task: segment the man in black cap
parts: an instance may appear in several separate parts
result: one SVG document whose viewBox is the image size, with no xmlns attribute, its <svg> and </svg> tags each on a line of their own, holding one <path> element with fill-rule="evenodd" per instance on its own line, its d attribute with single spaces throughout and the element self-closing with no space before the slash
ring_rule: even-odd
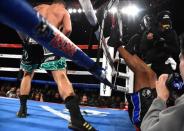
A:
<svg viewBox="0 0 184 131">
<path fill-rule="evenodd" d="M 141 53 L 142 53 L 142 58 L 146 63 L 151 65 L 151 67 L 157 74 L 157 76 L 159 76 L 164 73 L 171 73 L 176 69 L 176 65 L 177 57 L 179 53 L 179 47 L 177 35 L 175 31 L 172 27 L 172 22 L 170 16 L 171 15 L 169 11 L 163 11 L 159 13 L 158 12 L 157 18 L 155 23 L 152 19 L 152 23 L 149 29 L 144 32 L 142 37 L 141 40 L 139 48 Z"/>
</svg>

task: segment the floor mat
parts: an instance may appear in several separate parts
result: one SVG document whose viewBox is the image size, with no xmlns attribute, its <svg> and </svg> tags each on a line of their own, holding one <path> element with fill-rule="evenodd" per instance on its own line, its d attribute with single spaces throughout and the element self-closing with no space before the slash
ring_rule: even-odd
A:
<svg viewBox="0 0 184 131">
<path fill-rule="evenodd" d="M 17 110 L 18 112 L 19 106 L 19 100 L 17 99 L 8 98 L 0 97 L 0 131 L 60 131 L 71 131 L 71 130 L 67 128 L 68 124 L 68 121 L 70 121 L 70 117 L 69 116 L 68 111 L 63 104 L 59 104 L 43 102 L 38 102 L 29 100 L 28 103 L 28 112 L 29 116 L 26 118 L 17 118 L 16 115 Z M 86 107 L 81 107 L 81 111 L 83 114 L 86 120 L 94 126 L 97 130 L 102 131 L 135 131 L 135 130 L 130 121 L 127 111 L 111 109 L 106 108 Z"/>
</svg>

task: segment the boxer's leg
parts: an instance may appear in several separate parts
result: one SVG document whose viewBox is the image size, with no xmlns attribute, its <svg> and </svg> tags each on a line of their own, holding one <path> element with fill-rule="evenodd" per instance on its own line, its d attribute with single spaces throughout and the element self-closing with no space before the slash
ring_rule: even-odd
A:
<svg viewBox="0 0 184 131">
<path fill-rule="evenodd" d="M 69 128 L 77 130 L 91 131 L 95 131 L 95 129 L 87 122 L 85 120 L 82 115 L 80 111 L 79 103 L 79 99 L 78 98 L 75 94 L 71 83 L 68 78 L 66 72 L 66 62 L 65 58 L 61 58 L 59 59 L 53 60 L 42 63 L 40 67 L 43 69 L 48 70 L 50 70 L 52 74 L 54 79 L 57 84 L 59 92 L 64 101 L 65 101 L 66 107 L 69 111 L 70 112 L 71 122 L 69 125 Z M 51 57 L 50 59 L 54 57 L 50 56 Z M 46 60 L 50 58 L 48 56 L 48 58 Z"/>
<path fill-rule="evenodd" d="M 73 90 L 73 89 L 72 85 L 68 79 L 66 74 L 64 70 L 55 71 L 52 71 L 52 74 L 58 86 L 59 91 L 65 102 L 66 106 L 67 109 L 69 110 L 71 119 L 71 123 L 69 124 L 69 128 L 80 130 L 86 130 L 93 131 L 95 130 L 90 124 L 86 122 L 82 115 L 80 111 L 79 103 L 79 99 L 75 94 Z"/>
<path fill-rule="evenodd" d="M 31 73 L 29 72 L 24 71 L 24 74 L 21 82 L 20 89 L 20 98 L 19 96 L 20 100 L 20 108 L 18 112 L 17 113 L 17 117 L 23 118 L 27 116 L 27 100 L 30 92 L 31 86 L 31 81 L 33 77 L 34 73 L 33 70 Z"/>
<path fill-rule="evenodd" d="M 30 92 L 31 86 L 31 82 L 34 75 L 34 70 L 38 68 L 40 65 L 41 60 L 42 62 L 43 56 L 43 51 L 41 46 L 37 44 L 34 43 L 34 45 L 30 40 L 29 42 L 30 38 L 28 38 L 28 41 L 24 41 L 25 43 L 23 45 L 23 53 L 21 61 L 20 67 L 24 72 L 24 73 L 20 86 L 20 108 L 17 114 L 17 116 L 21 118 L 22 117 L 26 117 L 27 115 L 27 100 Z"/>
</svg>

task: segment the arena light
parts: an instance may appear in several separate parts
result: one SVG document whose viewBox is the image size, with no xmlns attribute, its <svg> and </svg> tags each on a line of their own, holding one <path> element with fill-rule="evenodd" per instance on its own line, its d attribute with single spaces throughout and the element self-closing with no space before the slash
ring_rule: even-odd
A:
<svg viewBox="0 0 184 131">
<path fill-rule="evenodd" d="M 69 10 L 68 8 L 68 12 L 71 14 L 73 11 L 71 8 Z"/>
<path fill-rule="evenodd" d="M 133 4 L 129 5 L 128 6 L 121 9 L 121 12 L 124 14 L 134 17 L 137 15 L 139 15 L 137 14 L 141 11 L 140 10 L 136 5 L 131 5 Z"/>
<path fill-rule="evenodd" d="M 80 8 L 76 11 L 79 13 L 82 13 L 82 10 Z"/>
<path fill-rule="evenodd" d="M 85 11 L 80 8 L 78 9 L 73 8 L 69 8 L 68 11 L 70 14 L 75 13 L 79 13 L 80 14 L 84 12 Z"/>
<path fill-rule="evenodd" d="M 116 7 L 112 7 L 109 11 L 110 13 L 115 14 L 117 12 L 117 8 Z"/>
<path fill-rule="evenodd" d="M 77 13 L 77 10 L 76 9 L 72 9 L 73 14 L 74 13 Z"/>
</svg>

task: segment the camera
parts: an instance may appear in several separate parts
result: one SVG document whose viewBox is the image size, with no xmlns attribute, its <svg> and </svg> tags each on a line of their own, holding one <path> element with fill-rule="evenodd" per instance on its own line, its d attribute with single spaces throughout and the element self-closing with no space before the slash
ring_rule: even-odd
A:
<svg viewBox="0 0 184 131">
<path fill-rule="evenodd" d="M 177 73 L 173 73 L 169 75 L 167 81 L 166 80 L 166 85 L 170 93 L 170 95 L 168 101 L 168 102 L 170 106 L 173 105 L 174 105 L 175 100 L 183 94 L 184 94 L 184 83 L 181 76 L 179 76 L 181 75 Z"/>
<path fill-rule="evenodd" d="M 176 91 L 180 92 L 184 92 L 184 84 L 181 76 L 179 75 L 181 74 L 175 73 L 171 74 L 168 76 L 168 78 L 166 82 L 166 86 L 168 87 L 169 91 L 175 90 Z"/>
</svg>

